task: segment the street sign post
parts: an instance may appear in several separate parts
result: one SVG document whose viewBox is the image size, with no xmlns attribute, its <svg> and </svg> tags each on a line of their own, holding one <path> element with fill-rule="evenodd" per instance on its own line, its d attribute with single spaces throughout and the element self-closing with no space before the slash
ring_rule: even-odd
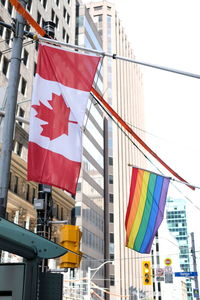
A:
<svg viewBox="0 0 200 300">
<path fill-rule="evenodd" d="M 174 275 L 175 273 L 175 277 L 197 277 L 198 276 L 198 272 L 175 272 Z"/>
</svg>

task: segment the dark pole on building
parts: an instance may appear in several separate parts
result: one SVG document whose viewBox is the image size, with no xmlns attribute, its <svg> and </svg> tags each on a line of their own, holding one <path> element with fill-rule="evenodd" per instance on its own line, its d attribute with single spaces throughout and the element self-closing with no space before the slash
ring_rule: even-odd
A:
<svg viewBox="0 0 200 300">
<path fill-rule="evenodd" d="M 16 108 L 18 88 L 20 75 L 21 54 L 23 41 L 25 20 L 21 15 L 17 13 L 16 16 L 16 21 L 14 30 L 14 34 L 12 50 L 11 58 L 10 63 L 10 68 L 8 81 L 7 98 L 5 109 L 5 116 L 3 124 L 2 147 L 1 151 L 0 160 L 0 217 L 5 218 L 6 214 L 7 201 L 9 180 L 10 176 L 10 172 L 11 158 L 13 147 L 13 139 L 15 120 Z M 21 0 L 21 4 L 25 7 L 26 5 L 26 0 Z"/>
<path fill-rule="evenodd" d="M 193 261 L 193 271 L 196 272 L 197 272 L 197 268 L 196 257 L 195 247 L 194 232 L 191 232 L 191 250 Z M 200 299 L 199 296 L 199 291 L 198 276 L 195 276 L 194 279 L 195 284 L 195 288 L 198 292 L 198 297 L 196 297 L 194 298 L 198 300 Z"/>
</svg>

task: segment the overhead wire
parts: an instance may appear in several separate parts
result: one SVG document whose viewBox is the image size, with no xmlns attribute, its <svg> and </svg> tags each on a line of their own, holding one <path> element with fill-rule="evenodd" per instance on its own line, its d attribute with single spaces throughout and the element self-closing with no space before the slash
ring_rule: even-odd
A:
<svg viewBox="0 0 200 300">
<path fill-rule="evenodd" d="M 160 174 L 164 176 L 164 174 L 153 162 L 140 148 L 125 131 L 118 123 L 114 118 L 100 102 L 92 93 L 91 94 L 93 98 L 104 111 L 115 124 L 136 148 L 149 162 Z M 173 181 L 171 184 L 184 196 L 186 200 L 187 200 L 194 205 L 194 207 L 200 211 L 200 208 L 193 203 L 191 199 L 190 199 L 180 191 L 181 190 L 177 188 L 176 185 L 173 184 Z M 180 182 L 178 183 L 187 184 L 184 182 L 182 182 L 170 177 L 170 180 Z M 200 187 L 198 186 L 194 186 L 199 189 L 200 189 Z M 195 185 L 188 184 L 188 185 L 193 186 Z"/>
</svg>

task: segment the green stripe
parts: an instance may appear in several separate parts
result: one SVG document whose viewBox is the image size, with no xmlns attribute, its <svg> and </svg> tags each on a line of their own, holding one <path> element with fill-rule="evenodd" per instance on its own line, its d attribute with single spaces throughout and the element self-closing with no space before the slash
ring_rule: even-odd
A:
<svg viewBox="0 0 200 300">
<path fill-rule="evenodd" d="M 146 201 L 141 223 L 135 241 L 133 248 L 134 250 L 139 251 L 140 249 L 146 233 L 150 215 L 153 202 L 153 197 L 156 180 L 157 175 L 151 173 L 150 175 L 147 193 Z"/>
</svg>

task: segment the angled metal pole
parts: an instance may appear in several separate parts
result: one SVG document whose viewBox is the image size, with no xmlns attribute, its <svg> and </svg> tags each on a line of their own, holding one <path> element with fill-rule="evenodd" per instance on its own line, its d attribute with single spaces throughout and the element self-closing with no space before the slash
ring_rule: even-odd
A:
<svg viewBox="0 0 200 300">
<path fill-rule="evenodd" d="M 20 71 L 21 57 L 24 29 L 25 22 L 22 16 L 17 13 L 16 18 L 16 26 L 14 35 L 10 66 L 9 76 L 8 83 L 7 98 L 5 110 L 5 116 L 3 124 L 3 128 L 2 145 L 0 160 L 0 217 L 6 217 L 6 212 L 7 200 L 10 169 L 11 162 L 11 158 L 13 146 L 13 137 L 15 120 L 17 97 Z M 25 7 L 26 1 L 24 0 L 20 2 Z"/>
</svg>

